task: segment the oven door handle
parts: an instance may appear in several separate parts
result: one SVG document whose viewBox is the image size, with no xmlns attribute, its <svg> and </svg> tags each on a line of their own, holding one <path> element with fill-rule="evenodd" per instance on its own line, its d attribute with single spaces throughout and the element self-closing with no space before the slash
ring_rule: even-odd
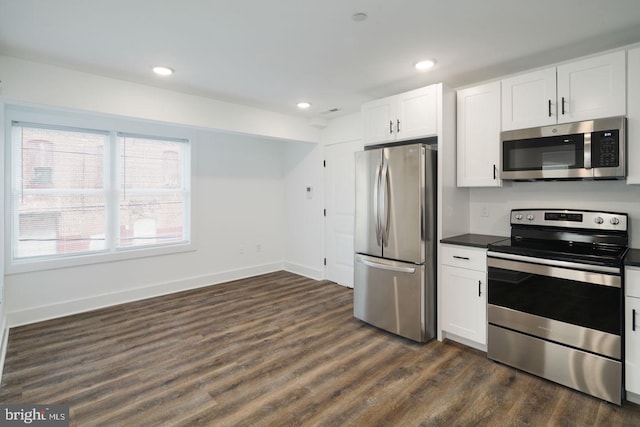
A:
<svg viewBox="0 0 640 427">
<path fill-rule="evenodd" d="M 499 258 L 491 256 L 492 252 L 488 252 L 487 264 L 489 268 L 496 268 L 518 272 L 527 273 L 538 275 L 606 286 L 621 288 L 621 277 L 618 269 L 613 269 L 619 274 L 606 274 L 563 267 L 545 264 L 541 264 L 540 262 L 545 260 L 509 254 L 499 254 L 500 256 L 505 255 L 509 255 L 510 259 Z M 522 262 L 528 260 L 538 261 L 538 263 Z M 526 260 L 514 260 L 515 257 L 525 258 Z M 599 267 L 597 266 L 588 266 L 591 267 Z"/>
<path fill-rule="evenodd" d="M 572 269 L 588 270 L 598 272 L 614 274 L 620 274 L 620 268 L 580 263 L 567 261 L 553 260 L 514 254 L 502 253 L 491 251 L 487 251 L 487 257 L 489 257 L 512 260 L 544 265 L 560 267 Z"/>
</svg>

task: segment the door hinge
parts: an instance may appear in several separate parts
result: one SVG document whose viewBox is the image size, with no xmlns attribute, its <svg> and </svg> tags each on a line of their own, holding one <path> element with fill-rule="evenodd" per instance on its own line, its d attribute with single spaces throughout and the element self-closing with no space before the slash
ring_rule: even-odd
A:
<svg viewBox="0 0 640 427">
<path fill-rule="evenodd" d="M 323 212 L 324 217 L 328 216 L 327 215 L 327 211 L 328 210 L 324 209 Z"/>
<path fill-rule="evenodd" d="M 324 263 L 325 267 L 327 264 L 327 260 L 328 259 L 324 258 Z"/>
<path fill-rule="evenodd" d="M 323 160 L 323 167 L 326 167 L 326 160 Z"/>
</svg>

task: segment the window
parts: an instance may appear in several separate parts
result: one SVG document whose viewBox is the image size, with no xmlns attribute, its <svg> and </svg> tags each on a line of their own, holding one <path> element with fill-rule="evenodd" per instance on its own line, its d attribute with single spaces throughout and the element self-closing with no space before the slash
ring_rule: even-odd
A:
<svg viewBox="0 0 640 427">
<path fill-rule="evenodd" d="M 125 247 L 164 243 L 183 242 L 184 228 L 185 197 L 182 181 L 185 143 L 152 139 L 127 135 L 119 135 L 120 163 L 119 210 L 120 230 L 119 245 Z"/>
<path fill-rule="evenodd" d="M 92 130 L 13 121 L 11 126 L 12 136 L 12 189 L 11 210 L 12 260 L 18 262 L 66 258 L 81 255 L 101 254 L 132 249 L 189 243 L 189 141 L 121 133 L 111 130 Z"/>
</svg>

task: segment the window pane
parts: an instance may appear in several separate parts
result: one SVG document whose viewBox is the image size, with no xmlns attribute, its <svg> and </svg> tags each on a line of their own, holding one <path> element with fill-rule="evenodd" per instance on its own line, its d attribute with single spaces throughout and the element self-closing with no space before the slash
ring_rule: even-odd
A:
<svg viewBox="0 0 640 427">
<path fill-rule="evenodd" d="M 14 258 L 22 258 L 83 253 L 105 250 L 105 220 L 106 216 L 103 168 L 106 135 L 70 130 L 56 130 L 16 126 L 14 130 L 14 155 L 13 200 L 12 207 L 14 230 Z"/>
<path fill-rule="evenodd" d="M 126 197 L 122 197 L 120 205 L 120 246 L 124 247 L 184 242 L 184 197 L 180 191 L 153 195 L 136 195 L 130 194 Z"/>
<path fill-rule="evenodd" d="M 186 207 L 186 190 L 184 186 L 184 160 L 186 144 L 182 142 L 123 136 L 120 140 L 120 188 L 119 207 L 120 233 L 119 248 L 139 246 L 177 243 L 186 241 L 185 233 Z"/>
<path fill-rule="evenodd" d="M 181 142 L 158 140 L 130 137 L 120 137 L 121 175 L 121 188 L 128 189 L 154 188 L 159 189 L 167 188 L 180 189 L 183 184 L 183 163 L 185 143 Z"/>
<path fill-rule="evenodd" d="M 75 195 L 55 195 L 31 194 L 23 197 L 18 197 L 14 204 L 18 210 L 18 244 L 15 253 L 16 258 L 70 254 L 102 250 L 106 249 L 105 240 L 105 204 L 103 196 Z"/>
</svg>

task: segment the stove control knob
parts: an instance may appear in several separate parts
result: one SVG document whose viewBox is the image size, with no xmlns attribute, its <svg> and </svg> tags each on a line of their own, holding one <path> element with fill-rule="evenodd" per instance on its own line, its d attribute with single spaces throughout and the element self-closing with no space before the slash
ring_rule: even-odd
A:
<svg viewBox="0 0 640 427">
<path fill-rule="evenodd" d="M 523 219 L 523 215 L 521 214 L 516 214 L 515 217 L 515 219 L 519 221 Z"/>
<path fill-rule="evenodd" d="M 527 216 L 527 220 L 532 221 L 533 221 L 535 217 L 534 216 L 533 214 L 528 214 Z"/>
<path fill-rule="evenodd" d="M 610 223 L 613 225 L 618 225 L 620 221 L 619 220 L 617 217 L 613 217 L 610 219 Z"/>
<path fill-rule="evenodd" d="M 594 222 L 597 224 L 603 224 L 604 221 L 602 217 L 596 217 L 595 219 L 594 217 Z"/>
</svg>

